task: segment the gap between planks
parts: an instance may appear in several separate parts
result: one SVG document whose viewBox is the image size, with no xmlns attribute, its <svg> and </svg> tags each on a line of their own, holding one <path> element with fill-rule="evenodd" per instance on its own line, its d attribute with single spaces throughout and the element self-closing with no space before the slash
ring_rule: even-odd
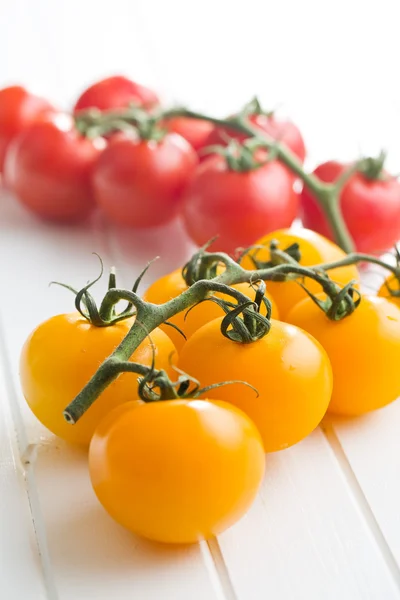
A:
<svg viewBox="0 0 400 600">
<path fill-rule="evenodd" d="M 5 334 L 1 316 L 0 319 L 0 367 L 3 371 L 5 388 L 12 419 L 16 433 L 17 456 L 19 468 L 24 479 L 26 492 L 28 500 L 42 573 L 47 600 L 58 600 L 59 598 L 53 575 L 43 516 L 41 510 L 32 463 L 35 459 L 36 452 L 36 445 L 28 444 L 24 423 L 19 409 L 17 392 L 13 381 L 12 372 L 5 341 Z"/>
<path fill-rule="evenodd" d="M 400 568 L 380 527 L 354 472 L 330 421 L 329 417 L 325 417 L 321 424 L 321 428 L 330 446 L 349 489 L 351 495 L 365 522 L 367 527 L 382 555 L 389 572 L 400 591 Z"/>
</svg>

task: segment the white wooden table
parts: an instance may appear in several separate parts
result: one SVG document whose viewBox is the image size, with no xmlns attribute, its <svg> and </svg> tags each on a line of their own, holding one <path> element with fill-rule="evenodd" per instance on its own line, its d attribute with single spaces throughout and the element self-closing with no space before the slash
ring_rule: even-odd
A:
<svg viewBox="0 0 400 600">
<path fill-rule="evenodd" d="M 169 548 L 142 541 L 115 524 L 99 505 L 89 483 L 85 453 L 67 446 L 44 430 L 26 408 L 18 383 L 18 359 L 21 346 L 31 329 L 48 316 L 71 309 L 73 298 L 67 291 L 47 284 L 54 279 L 80 285 L 99 270 L 93 251 L 100 253 L 108 266 L 116 263 L 122 284 L 129 285 L 141 266 L 157 253 L 164 257 L 153 266 L 149 279 L 181 264 L 194 249 L 182 233 L 176 235 L 179 223 L 146 236 L 109 229 L 99 216 L 94 218 L 90 228 L 46 226 L 20 208 L 13 199 L 3 194 L 0 199 L 0 340 L 0 598 L 6 600 L 97 600 L 101 599 L 176 600 L 276 600 L 390 600 L 400 598 L 400 401 L 364 419 L 325 421 L 324 426 L 294 448 L 268 456 L 265 481 L 257 501 L 244 519 L 216 540 L 191 547 Z"/>
<path fill-rule="evenodd" d="M 106 265 L 117 264 L 122 284 L 129 285 L 144 263 L 158 253 L 163 259 L 154 264 L 147 280 L 182 264 L 192 251 L 191 244 L 171 226 L 148 235 L 113 231 L 98 218 L 87 228 L 67 228 L 42 225 L 3 194 L 0 200 L 0 600 L 400 600 L 400 401 L 363 419 L 328 421 L 297 447 L 268 457 L 265 483 L 249 515 L 217 540 L 197 546 L 171 549 L 141 541 L 115 524 L 97 503 L 89 483 L 85 455 L 53 438 L 33 418 L 21 397 L 18 379 L 18 359 L 21 345 L 31 330 L 50 315 L 71 310 L 72 298 L 67 291 L 47 285 L 53 279 L 81 285 L 98 272 L 93 250 L 102 255 Z M 400 172 L 400 98 L 397 78 L 400 41 L 398 34 L 398 2 L 383 0 L 378 5 L 360 0 L 338 0 L 334 3 L 317 0 L 248 0 L 244 3 L 225 0 L 190 3 L 184 0 L 84 0 L 0 0 L 0 86 L 20 81 L 66 106 L 90 80 L 121 71 L 161 91 L 167 98 L 189 103 L 193 107 L 226 115 L 257 93 L 268 108 L 281 104 L 301 127 L 309 149 L 309 164 L 329 158 L 353 158 L 361 151 L 377 153 L 383 147 L 389 149 L 389 169 Z"/>
</svg>

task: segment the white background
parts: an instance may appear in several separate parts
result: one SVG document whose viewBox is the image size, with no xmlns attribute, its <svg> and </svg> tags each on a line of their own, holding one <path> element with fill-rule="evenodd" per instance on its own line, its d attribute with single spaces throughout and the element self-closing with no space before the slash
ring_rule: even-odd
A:
<svg viewBox="0 0 400 600">
<path fill-rule="evenodd" d="M 253 95 L 258 94 L 267 108 L 281 106 L 303 129 L 313 161 L 328 158 L 352 158 L 360 152 L 378 152 L 383 146 L 391 151 L 391 166 L 400 170 L 400 91 L 398 83 L 400 40 L 398 29 L 400 7 L 396 0 L 382 0 L 378 3 L 371 0 L 278 0 L 205 0 L 198 2 L 187 0 L 0 0 L 1 33 L 0 38 L 0 84 L 22 82 L 67 108 L 85 85 L 100 77 L 120 72 L 157 89 L 169 100 L 175 100 L 222 114 L 236 109 Z"/>
<path fill-rule="evenodd" d="M 117 526 L 98 505 L 88 480 L 85 455 L 54 439 L 37 424 L 21 397 L 18 380 L 18 359 L 21 346 L 31 329 L 48 316 L 71 308 L 71 297 L 63 290 L 47 287 L 53 278 L 79 286 L 97 272 L 92 250 L 101 253 L 107 266 L 115 262 L 126 286 L 146 261 L 159 253 L 163 258 L 153 267 L 152 276 L 181 264 L 193 249 L 186 238 L 176 235 L 176 225 L 145 235 L 122 233 L 95 219 L 89 228 L 65 228 L 41 224 L 5 195 L 0 197 L 0 599 L 11 600 L 266 600 L 400 600 L 400 406 L 398 402 L 364 419 L 328 420 L 307 439 L 292 449 L 267 457 L 266 480 L 250 514 L 218 539 L 188 548 L 169 549 L 142 541 Z M 320 0 L 234 1 L 34 0 L 0 0 L 0 86 L 20 82 L 68 109 L 81 90 L 95 79 L 119 72 L 157 89 L 165 99 L 225 115 L 257 93 L 267 108 L 278 106 L 301 126 L 309 151 L 309 164 L 329 158 L 355 158 L 361 151 L 378 153 L 381 148 L 389 149 L 389 168 L 400 173 L 399 6 L 397 1 Z"/>
</svg>

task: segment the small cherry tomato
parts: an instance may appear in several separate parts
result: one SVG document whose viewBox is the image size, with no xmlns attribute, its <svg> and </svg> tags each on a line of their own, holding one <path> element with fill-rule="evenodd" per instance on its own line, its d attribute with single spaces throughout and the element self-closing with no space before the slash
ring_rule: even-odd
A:
<svg viewBox="0 0 400 600">
<path fill-rule="evenodd" d="M 400 239 L 400 184 L 396 178 L 382 171 L 381 178 L 371 179 L 357 171 L 349 180 L 344 187 L 340 197 L 340 204 L 346 224 L 358 250 L 362 252 L 379 253 L 388 249 Z M 333 239 L 331 230 L 316 200 L 305 185 L 301 197 L 302 219 L 304 226 L 319 232 L 328 238 Z M 347 169 L 352 166 L 331 161 L 319 165 L 313 173 L 321 180 L 325 182 L 334 182 Z"/>
<path fill-rule="evenodd" d="M 30 93 L 21 86 L 12 86 L 0 90 L 0 173 L 2 172 L 7 149 L 11 141 L 30 124 L 46 116 L 55 110 L 50 103 L 46 100 Z"/>
<path fill-rule="evenodd" d="M 305 229 L 294 230 L 288 229 L 283 229 L 271 233 L 254 242 L 254 246 L 266 246 L 265 249 L 251 251 L 241 262 L 244 268 L 251 270 L 256 268 L 250 257 L 254 256 L 257 260 L 265 262 L 270 260 L 269 244 L 273 240 L 279 241 L 279 249 L 284 250 L 294 243 L 298 243 L 301 256 L 300 265 L 308 266 L 337 261 L 345 258 L 346 254 L 337 245 L 311 230 Z M 298 283 L 292 281 L 280 282 L 267 282 L 267 286 L 274 298 L 278 307 L 280 318 L 284 320 L 291 308 L 301 300 L 308 296 Z M 339 284 L 346 284 L 353 280 L 359 281 L 359 274 L 355 266 L 347 266 L 328 271 L 329 276 Z M 304 283 L 311 292 L 316 293 L 321 292 L 321 286 L 313 280 L 308 278 Z"/>
<path fill-rule="evenodd" d="M 176 314 L 168 320 L 180 328 L 188 338 L 204 324 L 224 314 L 222 309 L 212 301 L 206 301 L 193 307 L 189 312 L 186 311 Z M 156 304 L 162 304 L 176 297 L 188 288 L 182 276 L 182 269 L 177 269 L 154 282 L 147 290 L 144 295 L 144 299 L 149 302 Z M 181 334 L 173 328 L 167 325 L 162 325 L 159 327 L 167 333 L 174 343 L 178 350 L 184 345 L 185 340 Z M 247 282 L 230 286 L 247 296 L 253 301 L 256 293 Z M 276 304 L 268 291 L 265 295 L 271 303 L 272 313 L 275 319 L 280 318 Z M 232 296 L 216 293 L 215 296 L 222 299 L 235 302 Z M 262 308 L 262 314 L 266 314 Z"/>
<path fill-rule="evenodd" d="M 296 327 L 272 319 L 272 325 L 269 333 L 257 341 L 245 344 L 227 339 L 220 331 L 222 319 L 218 318 L 203 326 L 186 342 L 179 356 L 178 366 L 206 386 L 217 381 L 239 380 L 249 383 L 258 390 L 258 398 L 252 389 L 240 384 L 227 385 L 207 392 L 208 397 L 217 397 L 230 402 L 245 412 L 254 422 L 261 434 L 266 452 L 282 450 L 302 440 L 317 427 L 325 413 L 331 397 L 332 387 L 332 375 L 328 356 L 320 344 L 309 334 Z"/>
<path fill-rule="evenodd" d="M 93 175 L 93 185 L 96 199 L 109 219 L 119 225 L 142 228 L 160 225 L 173 219 L 180 210 L 183 192 L 195 170 L 198 160 L 195 152 L 188 142 L 178 135 L 171 132 L 159 141 L 137 139 L 121 135 L 111 140 L 107 148 L 100 157 L 95 167 Z"/>
<path fill-rule="evenodd" d="M 215 536 L 234 524 L 248 510 L 256 495 L 263 478 L 265 459 L 261 438 L 255 426 L 246 415 L 227 403 L 203 400 L 174 400 L 149 403 L 130 402 L 114 410 L 101 422 L 92 439 L 89 452 L 89 467 L 93 488 L 102 505 L 115 520 L 134 533 L 158 542 L 175 543 L 192 543 Z"/>
<path fill-rule="evenodd" d="M 135 320 L 131 318 L 107 327 L 96 327 L 76 313 L 58 315 L 49 319 L 37 327 L 28 338 L 23 347 L 20 362 L 20 374 L 22 389 L 27 403 L 39 421 L 52 432 L 67 441 L 82 445 L 87 445 L 99 421 L 112 409 L 122 403 L 138 398 L 137 377 L 130 373 L 124 373 L 107 388 L 75 425 L 67 424 L 63 416 L 63 411 L 90 379 L 100 365 L 113 351 L 126 335 Z M 157 369 L 163 369 L 171 373 L 170 358 L 175 349 L 170 339 L 161 330 L 157 329 L 150 334 L 155 347 L 155 365 Z M 151 366 L 153 350 L 150 342 L 145 340 L 131 356 L 131 361 Z"/>
<path fill-rule="evenodd" d="M 210 122 L 198 119 L 183 117 L 176 117 L 166 121 L 165 126 L 168 131 L 177 133 L 187 140 L 196 151 L 197 152 L 201 151 L 208 143 L 208 138 L 214 127 Z"/>
<path fill-rule="evenodd" d="M 400 380 L 398 376 L 398 367 L 400 359 L 400 309 L 392 303 L 383 298 L 363 296 L 359 305 L 352 314 L 339 321 L 331 321 L 320 308 L 309 298 L 302 301 L 294 307 L 287 317 L 288 321 L 306 330 L 318 340 L 328 353 L 333 368 L 334 385 L 332 397 L 328 412 L 343 415 L 359 415 L 380 408 L 393 401 L 400 395 Z"/>
<path fill-rule="evenodd" d="M 378 297 L 383 297 L 397 305 L 400 309 L 400 281 L 393 273 L 386 278 L 384 282 L 381 286 L 378 292 Z M 393 290 L 397 294 L 392 294 L 390 290 Z"/>
<path fill-rule="evenodd" d="M 205 160 L 197 170 L 185 193 L 183 209 L 184 223 L 189 234 L 195 243 L 201 246 L 215 236 L 219 236 L 210 247 L 210 251 L 220 250 L 231 253 L 238 247 L 247 247 L 262 235 L 281 227 L 290 226 L 296 217 L 298 208 L 298 195 L 293 187 L 293 176 L 280 162 L 273 160 L 258 168 L 241 172 L 230 169 L 224 157 L 220 156 L 213 156 Z"/>
<path fill-rule="evenodd" d="M 268 137 L 278 141 L 289 148 L 299 158 L 300 162 L 304 162 L 306 151 L 305 145 L 301 133 L 296 125 L 288 120 L 279 120 L 272 114 L 268 115 L 264 114 L 252 114 L 249 118 L 251 124 L 261 131 L 259 133 L 265 133 Z M 217 127 L 213 127 L 205 146 L 218 145 L 227 146 L 227 138 L 233 138 L 243 141 L 248 137 L 232 129 Z"/>
<path fill-rule="evenodd" d="M 132 103 L 146 108 L 150 108 L 155 105 L 159 104 L 159 98 L 152 90 L 137 83 L 123 76 L 113 76 L 97 82 L 92 85 L 85 90 L 78 99 L 74 107 L 74 112 L 95 108 L 102 110 L 106 110 L 126 107 Z"/>
<path fill-rule="evenodd" d="M 95 206 L 91 185 L 91 173 L 95 162 L 104 147 L 105 143 L 103 139 L 91 140 L 81 136 L 75 128 L 71 118 L 63 113 L 32 124 L 15 138 L 9 148 L 4 167 L 4 177 L 7 188 L 11 190 L 22 204 L 43 219 L 54 221 L 73 222 L 85 219 Z"/>
</svg>

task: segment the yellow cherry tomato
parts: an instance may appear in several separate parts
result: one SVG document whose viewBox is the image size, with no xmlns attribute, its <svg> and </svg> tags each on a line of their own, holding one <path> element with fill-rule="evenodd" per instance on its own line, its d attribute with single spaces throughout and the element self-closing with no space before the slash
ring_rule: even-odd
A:
<svg viewBox="0 0 400 600">
<path fill-rule="evenodd" d="M 244 381 L 254 386 L 259 392 L 258 398 L 253 390 L 241 384 L 227 385 L 207 392 L 209 397 L 217 397 L 230 402 L 248 414 L 260 431 L 266 452 L 281 450 L 296 443 L 308 435 L 319 424 L 329 404 L 332 388 L 332 376 L 329 360 L 321 345 L 308 334 L 293 326 L 273 320 L 270 332 L 258 341 L 246 344 L 235 342 L 223 336 L 220 330 L 222 319 L 218 318 L 203 326 L 191 337 L 182 349 L 178 362 L 180 368 L 200 381 L 203 386 L 222 381 L 235 380 Z"/>
<path fill-rule="evenodd" d="M 95 327 L 78 313 L 55 315 L 37 327 L 28 338 L 23 347 L 20 360 L 20 376 L 23 393 L 28 404 L 34 414 L 51 432 L 70 442 L 83 445 L 88 445 L 94 430 L 101 419 L 112 409 L 122 403 L 138 398 L 137 387 L 137 375 L 130 373 L 124 373 L 107 388 L 75 425 L 67 424 L 63 416 L 63 411 L 90 379 L 100 365 L 120 343 L 134 323 L 134 318 L 127 319 L 107 327 Z M 175 350 L 173 343 L 161 330 L 157 329 L 150 334 L 155 347 L 155 367 L 170 372 L 170 356 Z M 149 340 L 144 340 L 129 360 L 151 366 L 152 356 L 152 348 Z"/>
<path fill-rule="evenodd" d="M 400 379 L 397 374 L 400 361 L 400 309 L 392 303 L 383 298 L 363 296 L 359 305 L 352 314 L 339 321 L 332 321 L 325 314 L 311 299 L 304 300 L 292 309 L 287 318 L 289 322 L 301 327 L 315 337 L 327 351 L 332 365 L 334 381 L 333 393 L 328 412 L 344 415 L 359 415 L 381 407 L 395 400 L 400 394 Z"/>
<path fill-rule="evenodd" d="M 398 278 L 394 274 L 390 274 L 386 279 L 380 288 L 378 292 L 378 297 L 383 297 L 397 305 L 400 309 L 400 283 Z M 398 297 L 390 293 L 390 289 L 394 290 L 399 293 Z"/>
<path fill-rule="evenodd" d="M 169 321 L 178 326 L 188 338 L 204 324 L 224 314 L 223 310 L 216 304 L 212 301 L 206 301 L 192 308 L 185 317 L 186 310 L 170 318 Z M 157 304 L 166 302 L 176 297 L 188 288 L 181 274 L 181 269 L 177 269 L 171 273 L 159 279 L 150 286 L 144 295 L 144 300 Z M 167 333 L 173 341 L 177 349 L 181 349 L 185 343 L 185 339 L 178 332 L 168 325 L 161 325 L 161 329 Z M 235 289 L 249 297 L 253 301 L 256 293 L 249 283 L 241 283 L 231 286 Z M 265 295 L 271 303 L 272 314 L 277 320 L 279 317 L 278 307 L 268 291 Z M 235 301 L 231 296 L 217 293 L 214 295 L 229 301 Z M 268 289 L 270 284 L 268 281 L 267 285 Z"/>
<path fill-rule="evenodd" d="M 270 260 L 269 244 L 273 240 L 279 241 L 279 250 L 284 250 L 292 244 L 298 242 L 301 255 L 300 265 L 309 266 L 341 260 L 346 256 L 345 252 L 332 242 L 314 231 L 303 229 L 296 230 L 288 229 L 282 229 L 271 233 L 258 240 L 255 245 L 267 246 L 264 250 L 253 251 L 241 261 L 243 267 L 251 270 L 255 268 L 250 256 L 255 254 L 257 260 L 265 262 Z M 301 300 L 308 296 L 299 284 L 293 281 L 281 282 L 267 282 L 268 290 L 276 301 L 281 319 L 285 320 L 289 310 Z M 328 272 L 331 279 L 340 284 L 346 284 L 353 280 L 359 281 L 359 274 L 355 266 L 351 265 L 332 270 Z M 316 293 L 321 292 L 321 286 L 308 277 L 305 284 L 311 292 Z"/>
<path fill-rule="evenodd" d="M 114 519 L 132 532 L 153 540 L 170 543 L 190 543 L 213 537 L 232 525 L 247 511 L 254 499 L 263 478 L 265 459 L 261 438 L 255 426 L 245 414 L 225 402 L 212 402 L 205 400 L 174 400 L 149 403 L 131 402 L 117 408 L 106 416 L 97 429 L 90 444 L 89 465 L 92 484 L 99 501 Z"/>
</svg>

